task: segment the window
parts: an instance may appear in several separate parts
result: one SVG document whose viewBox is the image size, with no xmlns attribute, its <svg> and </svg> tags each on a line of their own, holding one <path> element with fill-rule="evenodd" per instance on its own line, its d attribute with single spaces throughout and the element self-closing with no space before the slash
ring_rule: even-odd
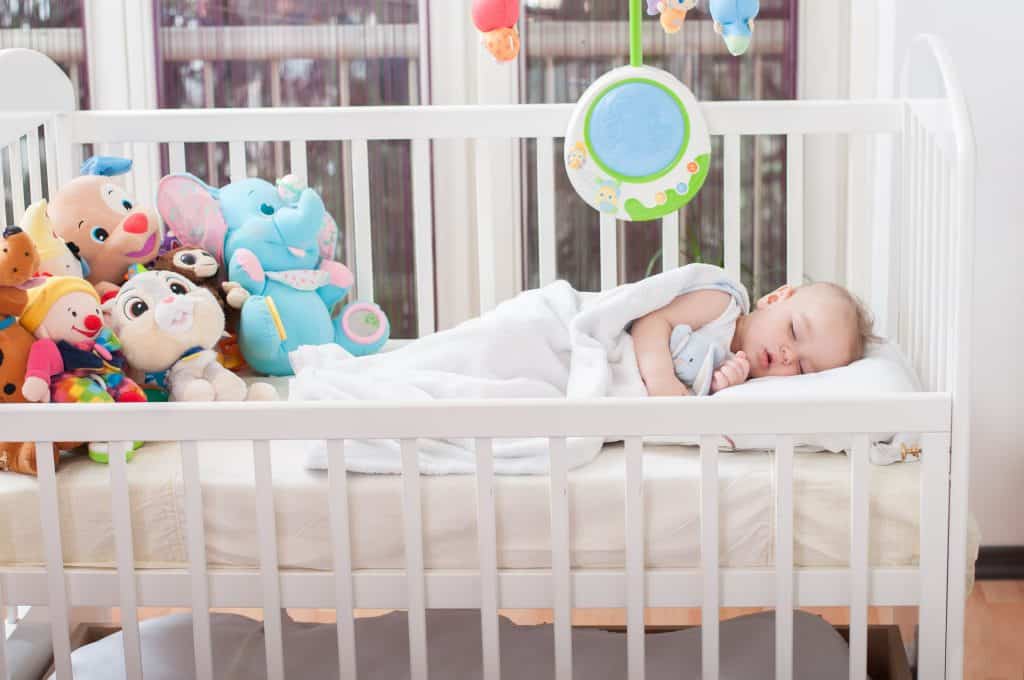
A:
<svg viewBox="0 0 1024 680">
<path fill-rule="evenodd" d="M 48 55 L 69 75 L 75 89 L 80 108 L 88 108 L 88 84 L 84 29 L 83 0 L 38 0 L 34 2 L 25 1 L 0 3 L 0 49 L 19 47 L 33 49 Z"/>
<path fill-rule="evenodd" d="M 654 18 L 645 18 L 645 63 L 670 71 L 689 86 L 699 100 L 788 99 L 796 97 L 796 0 L 762 0 L 752 48 L 744 58 L 731 57 L 714 31 L 705 4 L 690 12 L 682 32 L 667 36 Z M 595 79 L 610 69 L 628 63 L 628 3 L 621 0 L 586 0 L 578 3 L 559 0 L 525 0 L 520 97 L 526 103 L 575 102 Z M 745 138 L 742 149 L 742 212 L 743 244 L 755 244 L 742 253 L 743 281 L 755 296 L 784 283 L 786 250 L 785 138 Z M 597 214 L 576 196 L 564 173 L 557 173 L 556 215 L 559 276 L 586 290 L 600 289 L 599 222 Z M 721 163 L 715 163 L 698 198 L 680 212 L 680 262 L 722 263 L 723 196 Z M 661 222 L 619 224 L 619 280 L 634 281 L 661 269 Z M 535 143 L 526 144 L 524 191 L 524 268 L 528 287 L 537 285 L 537 212 L 535 187 Z M 713 157 L 721 158 L 721 138 L 713 138 Z M 561 165 L 562 147 L 556 144 L 557 164 Z"/>
<path fill-rule="evenodd" d="M 158 105 L 165 108 L 394 105 L 415 104 L 420 100 L 418 10 L 416 0 L 337 0 L 313 3 L 293 0 L 158 0 Z M 393 337 L 415 337 L 417 326 L 413 257 L 410 149 L 407 142 L 370 142 L 371 220 L 377 230 L 374 240 L 374 297 L 390 316 Z M 343 233 L 340 259 L 355 269 L 351 257 L 354 231 L 348 143 L 311 141 L 307 146 L 308 183 L 321 194 Z M 228 145 L 189 144 L 186 148 L 186 169 L 214 186 L 228 182 Z M 248 175 L 272 179 L 288 172 L 288 147 L 279 143 L 247 143 Z"/>
</svg>

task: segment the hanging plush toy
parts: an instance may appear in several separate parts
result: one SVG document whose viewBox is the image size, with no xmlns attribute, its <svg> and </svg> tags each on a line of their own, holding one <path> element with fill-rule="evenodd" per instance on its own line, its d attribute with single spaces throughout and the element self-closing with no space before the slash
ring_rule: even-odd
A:
<svg viewBox="0 0 1024 680">
<path fill-rule="evenodd" d="M 103 292 L 122 283 L 129 266 L 148 263 L 156 257 L 162 241 L 162 232 L 159 219 L 153 210 L 138 205 L 112 177 L 129 172 L 131 160 L 111 157 L 92 157 L 81 166 L 83 175 L 71 181 L 53 196 L 47 209 L 55 235 L 63 239 L 79 256 L 88 272 L 87 279 Z"/>
<path fill-rule="evenodd" d="M 710 12 L 714 20 L 714 30 L 721 35 L 730 53 L 735 56 L 743 55 L 748 49 L 750 45 L 754 27 L 754 20 L 759 11 L 759 0 L 710 0 L 709 5 Z"/>
<path fill-rule="evenodd" d="M 664 31 L 670 34 L 676 33 L 683 27 L 688 11 L 694 9 L 697 5 L 697 0 L 647 0 L 647 13 L 652 16 L 660 14 L 660 22 Z"/>
<path fill-rule="evenodd" d="M 224 332 L 225 318 L 221 305 L 209 289 L 194 283 L 181 274 L 170 271 L 144 271 L 129 278 L 116 296 L 106 301 L 103 307 L 112 328 L 121 340 L 125 356 L 131 368 L 153 374 L 175 401 L 221 401 L 276 400 L 276 390 L 268 383 L 255 383 L 249 386 L 239 377 L 220 364 L 214 349 Z"/>
<path fill-rule="evenodd" d="M 483 33 L 483 44 L 499 63 L 514 60 L 520 51 L 520 38 L 515 26 L 519 17 L 519 0 L 472 0 L 472 19 L 477 29 Z"/>
</svg>

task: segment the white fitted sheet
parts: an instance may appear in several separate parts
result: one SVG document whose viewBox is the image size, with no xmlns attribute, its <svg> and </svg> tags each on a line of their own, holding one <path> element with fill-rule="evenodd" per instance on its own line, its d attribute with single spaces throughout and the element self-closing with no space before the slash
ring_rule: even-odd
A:
<svg viewBox="0 0 1024 680">
<path fill-rule="evenodd" d="M 691 567 L 699 565 L 699 452 L 693 447 L 647 445 L 644 454 L 646 559 L 650 567 Z M 199 444 L 208 560 L 215 566 L 257 566 L 258 546 L 251 445 L 242 441 Z M 128 466 L 135 554 L 139 568 L 178 566 L 187 562 L 182 473 L 177 443 L 151 443 L 143 447 Z M 739 452 L 720 455 L 721 561 L 723 567 L 759 567 L 773 564 L 775 529 L 773 517 L 773 457 L 765 452 Z M 795 457 L 795 562 L 802 566 L 845 566 L 848 560 L 848 458 L 842 454 L 798 453 Z M 593 463 L 570 472 L 571 563 L 580 569 L 624 566 L 624 452 L 620 444 L 611 444 Z M 299 457 L 283 450 L 272 452 L 279 557 L 281 568 L 331 569 L 326 472 L 305 470 Z M 69 566 L 114 567 L 115 561 L 108 468 L 79 457 L 65 461 L 58 473 L 64 559 Z M 475 568 L 477 564 L 475 481 L 472 476 L 421 476 L 426 568 Z M 870 562 L 878 566 L 906 566 L 918 563 L 919 464 L 871 467 Z M 349 474 L 352 552 L 355 568 L 404 568 L 400 476 Z M 542 568 L 550 565 L 548 477 L 544 476 L 496 477 L 498 563 L 504 568 Z M 35 565 L 44 562 L 38 515 L 38 483 L 34 478 L 4 473 L 0 478 L 0 564 Z M 968 562 L 973 566 L 979 534 L 971 521 Z"/>
</svg>

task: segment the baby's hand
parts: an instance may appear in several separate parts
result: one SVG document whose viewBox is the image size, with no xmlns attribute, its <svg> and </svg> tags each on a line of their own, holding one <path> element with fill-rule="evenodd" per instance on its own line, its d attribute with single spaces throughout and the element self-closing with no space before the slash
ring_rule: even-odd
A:
<svg viewBox="0 0 1024 680">
<path fill-rule="evenodd" d="M 714 373 L 712 384 L 712 393 L 720 391 L 728 387 L 741 384 L 745 382 L 750 372 L 750 364 L 745 352 L 741 351 L 721 365 Z"/>
</svg>

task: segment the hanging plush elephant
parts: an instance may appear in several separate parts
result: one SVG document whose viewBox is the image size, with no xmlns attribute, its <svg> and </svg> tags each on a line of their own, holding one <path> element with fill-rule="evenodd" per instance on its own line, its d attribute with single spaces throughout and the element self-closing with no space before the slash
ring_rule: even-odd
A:
<svg viewBox="0 0 1024 680">
<path fill-rule="evenodd" d="M 227 266 L 228 280 L 224 285 L 229 305 L 241 310 L 238 343 L 247 362 L 254 370 L 269 375 L 292 375 L 288 354 L 302 345 L 317 345 L 335 342 L 357 356 L 376 352 L 388 339 L 389 323 L 380 308 L 370 303 L 348 304 L 336 318 L 331 313 L 353 284 L 352 271 L 333 260 L 337 239 L 337 226 L 327 213 L 319 195 L 309 187 L 298 191 L 280 189 L 261 179 L 244 179 L 216 190 L 188 173 L 163 177 L 158 188 L 158 209 L 165 223 L 184 245 L 203 247 Z"/>
</svg>

